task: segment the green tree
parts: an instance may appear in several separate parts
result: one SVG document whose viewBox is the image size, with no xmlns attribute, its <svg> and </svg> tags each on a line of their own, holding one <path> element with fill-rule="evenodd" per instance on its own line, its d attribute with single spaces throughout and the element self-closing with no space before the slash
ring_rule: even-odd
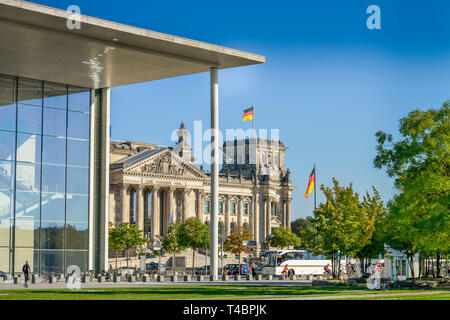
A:
<svg viewBox="0 0 450 320">
<path fill-rule="evenodd" d="M 332 269 L 333 277 L 336 277 L 340 271 L 340 258 L 344 255 L 354 255 L 368 244 L 374 230 L 374 222 L 373 213 L 369 213 L 359 201 L 359 195 L 353 191 L 352 184 L 348 187 L 341 187 L 336 179 L 333 178 L 333 187 L 326 187 L 322 184 L 321 189 L 324 193 L 326 199 L 326 203 L 321 203 L 315 211 L 313 221 L 315 228 L 309 228 L 302 234 L 314 254 L 324 254 L 332 260 Z"/>
<path fill-rule="evenodd" d="M 186 248 L 191 248 L 193 252 L 192 260 L 193 262 L 192 275 L 196 274 L 195 273 L 195 251 L 199 249 L 209 249 L 209 240 L 210 234 L 209 229 L 207 225 L 201 222 L 201 220 L 195 217 L 192 217 L 187 219 L 184 223 L 180 225 L 179 232 L 178 236 L 180 245 Z"/>
<path fill-rule="evenodd" d="M 304 218 L 298 218 L 295 220 L 291 222 L 291 228 L 292 232 L 298 235 L 299 233 L 300 235 L 300 230 L 313 226 L 313 224 L 311 220 L 311 217 L 308 217 Z"/>
<path fill-rule="evenodd" d="M 147 243 L 148 239 L 142 237 L 142 233 L 134 224 L 126 223 L 121 223 L 118 228 L 122 230 L 123 234 L 123 240 L 124 246 L 126 249 L 126 253 L 127 269 L 129 265 L 129 249 L 138 247 Z"/>
<path fill-rule="evenodd" d="M 117 257 L 117 251 L 126 249 L 125 248 L 125 233 L 123 228 L 115 228 L 113 224 L 109 221 L 109 240 L 108 242 L 110 251 L 115 252 L 116 262 L 116 270 L 118 266 Z"/>
<path fill-rule="evenodd" d="M 289 229 L 280 226 L 273 232 L 268 242 L 270 246 L 282 249 L 291 246 L 295 247 L 299 247 L 300 245 L 300 238 L 294 233 Z"/>
<path fill-rule="evenodd" d="M 248 247 L 244 245 L 244 241 L 251 241 L 252 235 L 249 229 L 244 227 L 238 227 L 232 234 L 228 235 L 223 245 L 224 251 L 229 252 L 235 255 L 239 255 L 239 273 L 240 275 L 241 254 L 246 251 L 247 251 Z"/>
<path fill-rule="evenodd" d="M 168 253 L 173 255 L 173 259 L 172 263 L 173 267 L 173 274 L 175 275 L 176 271 L 176 267 L 175 260 L 176 254 L 178 254 L 182 252 L 182 251 L 186 249 L 186 247 L 181 244 L 179 234 L 180 234 L 181 222 L 177 221 L 176 220 L 169 228 L 166 236 L 163 240 L 162 245 L 162 249 Z"/>
<path fill-rule="evenodd" d="M 448 255 L 450 248 L 450 214 L 450 157 L 449 153 L 450 145 L 450 123 L 449 119 L 450 111 L 449 103 L 445 102 L 441 109 L 430 109 L 425 111 L 413 110 L 405 117 L 400 120 L 400 139 L 395 142 L 392 135 L 380 131 L 376 133 L 377 141 L 377 155 L 374 161 L 375 168 L 385 168 L 387 176 L 395 178 L 395 186 L 399 192 L 389 204 L 390 212 L 389 220 L 391 229 L 389 243 L 394 249 L 405 251 L 410 258 L 411 274 L 414 279 L 413 256 L 417 253 L 433 253 L 439 262 L 442 255 Z"/>
</svg>

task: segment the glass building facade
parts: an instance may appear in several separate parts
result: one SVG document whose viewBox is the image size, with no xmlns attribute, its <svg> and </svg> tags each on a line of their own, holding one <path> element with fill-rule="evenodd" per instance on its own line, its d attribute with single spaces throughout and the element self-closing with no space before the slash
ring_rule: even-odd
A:
<svg viewBox="0 0 450 320">
<path fill-rule="evenodd" d="M 47 272 L 64 273 L 69 265 L 78 265 L 83 272 L 88 268 L 89 216 L 90 110 L 91 101 L 90 89 L 36 80 L 0 75 L 0 270 L 9 274 L 20 273 L 24 263 L 28 259 L 33 273 L 42 274 Z"/>
</svg>

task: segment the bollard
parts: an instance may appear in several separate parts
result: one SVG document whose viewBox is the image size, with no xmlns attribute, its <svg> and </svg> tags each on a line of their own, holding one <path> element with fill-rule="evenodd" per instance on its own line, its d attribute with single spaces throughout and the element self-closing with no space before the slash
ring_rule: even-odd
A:
<svg viewBox="0 0 450 320">
<path fill-rule="evenodd" d="M 121 282 L 121 276 L 117 275 L 113 275 L 113 282 L 117 282 L 115 283 L 120 282 Z"/>
<path fill-rule="evenodd" d="M 295 274 L 291 274 L 289 277 L 289 280 L 296 280 L 296 275 Z"/>
<path fill-rule="evenodd" d="M 53 276 L 50 276 L 48 279 L 50 284 L 57 283 L 57 277 Z"/>
<path fill-rule="evenodd" d="M 306 275 L 306 280 L 311 280 L 311 276 L 310 275 Z"/>
<path fill-rule="evenodd" d="M 197 277 L 197 281 L 202 281 L 203 280 L 201 275 L 197 275 L 196 279 Z"/>
<path fill-rule="evenodd" d="M 261 275 L 260 274 L 256 274 L 255 276 L 255 280 L 261 280 Z"/>
<path fill-rule="evenodd" d="M 272 275 L 268 274 L 267 276 L 266 274 L 266 280 L 272 280 Z"/>
<path fill-rule="evenodd" d="M 142 277 L 142 281 L 145 282 L 149 282 L 149 276 L 147 275 L 143 275 Z"/>
<path fill-rule="evenodd" d="M 157 282 L 164 282 L 165 278 L 164 280 L 164 275 L 157 275 Z"/>
<path fill-rule="evenodd" d="M 191 281 L 191 277 L 189 275 L 185 275 L 184 277 L 184 281 L 189 282 L 187 281 Z"/>
<path fill-rule="evenodd" d="M 31 279 L 31 283 L 33 284 L 38 283 L 40 283 L 40 280 L 39 276 L 33 274 Z"/>
<path fill-rule="evenodd" d="M 285 280 L 285 275 L 279 275 L 278 278 L 280 280 Z"/>
<path fill-rule="evenodd" d="M 317 280 L 322 280 L 323 278 L 323 276 L 321 275 L 317 275 Z"/>
<path fill-rule="evenodd" d="M 101 276 L 97 278 L 97 281 L 100 283 L 104 283 L 105 281 L 105 276 Z"/>
<path fill-rule="evenodd" d="M 128 282 L 136 282 L 136 277 L 133 275 L 129 275 L 127 279 L 128 279 Z"/>
<path fill-rule="evenodd" d="M 228 280 L 228 276 L 224 274 L 222 276 L 222 281 L 227 281 Z"/>
<path fill-rule="evenodd" d="M 13 283 L 16 284 L 18 284 L 18 277 L 14 277 L 13 279 Z"/>
<path fill-rule="evenodd" d="M 252 275 L 248 274 L 246 276 L 246 280 L 251 280 L 249 281 L 253 280 L 252 277 Z"/>
<path fill-rule="evenodd" d="M 170 276 L 170 281 L 172 282 L 176 282 L 178 280 L 178 276 L 174 275 Z"/>
</svg>

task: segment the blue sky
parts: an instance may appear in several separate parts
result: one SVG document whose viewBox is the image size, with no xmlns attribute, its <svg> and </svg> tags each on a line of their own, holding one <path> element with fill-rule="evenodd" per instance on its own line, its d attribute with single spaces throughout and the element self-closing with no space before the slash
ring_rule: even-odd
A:
<svg viewBox="0 0 450 320">
<path fill-rule="evenodd" d="M 265 55 L 266 64 L 221 71 L 219 75 L 220 113 L 220 128 L 247 128 L 252 124 L 241 121 L 242 109 L 255 105 L 255 123 L 257 128 L 280 128 L 280 139 L 288 146 L 287 161 L 293 183 L 298 188 L 294 193 L 292 212 L 293 218 L 311 215 L 314 200 L 303 198 L 309 174 L 315 163 L 317 167 L 317 184 L 330 185 L 332 177 L 336 177 L 343 185 L 352 182 L 356 191 L 363 193 L 375 186 L 386 201 L 394 195 L 393 181 L 387 178 L 384 171 L 373 168 L 372 162 L 375 155 L 375 133 L 378 129 L 397 134 L 399 119 L 415 108 L 439 107 L 449 98 L 450 82 L 450 2 L 444 0 L 422 1 L 327 0 L 307 1 L 130 1 L 78 0 L 42 1 L 33 2 L 65 9 L 72 4 L 79 5 L 83 14 L 144 28 Z M 193 121 L 202 119 L 204 127 L 209 126 L 209 73 L 204 73 L 112 89 L 111 121 L 113 139 L 142 141 L 171 146 L 170 134 L 183 120 L 188 129 L 193 129 Z M 369 30 L 366 26 L 366 8 L 374 3 L 381 8 L 381 30 Z M 322 192 L 318 191 L 318 202 L 323 200 Z"/>
</svg>

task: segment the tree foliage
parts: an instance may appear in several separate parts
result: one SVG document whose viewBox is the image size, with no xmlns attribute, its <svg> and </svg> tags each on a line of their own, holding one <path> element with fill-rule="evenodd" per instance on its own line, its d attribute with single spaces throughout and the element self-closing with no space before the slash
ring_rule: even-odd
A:
<svg viewBox="0 0 450 320">
<path fill-rule="evenodd" d="M 267 241 L 270 245 L 270 246 L 282 249 L 285 248 L 292 246 L 295 247 L 299 247 L 300 245 L 300 238 L 294 233 L 289 229 L 283 227 L 279 227 L 272 233 L 272 237 Z"/>
<path fill-rule="evenodd" d="M 241 254 L 247 251 L 248 246 L 244 245 L 244 241 L 250 241 L 252 237 L 251 231 L 247 228 L 243 227 L 238 227 L 232 234 L 228 235 L 223 245 L 224 251 L 229 252 L 235 255 L 239 255 L 239 266 L 241 261 Z M 239 272 L 240 274 L 240 267 Z"/>
<path fill-rule="evenodd" d="M 143 237 L 141 232 L 134 224 L 126 223 L 122 223 L 115 229 L 112 224 L 110 224 L 109 233 L 109 249 L 114 251 L 126 249 L 127 256 L 126 259 L 128 268 L 129 262 L 129 249 L 138 247 L 147 243 L 148 239 Z M 116 265 L 117 267 L 117 260 Z"/>
<path fill-rule="evenodd" d="M 450 140 L 450 123 L 449 119 L 450 111 L 449 103 L 445 102 L 441 109 L 430 109 L 425 111 L 415 110 L 400 120 L 400 139 L 395 142 L 392 135 L 379 131 L 376 135 L 378 144 L 377 149 L 378 153 L 374 161 L 375 168 L 385 168 L 387 175 L 395 179 L 395 184 L 399 192 L 394 198 L 389 205 L 390 210 L 389 223 L 390 228 L 389 245 L 398 250 L 405 251 L 411 259 L 414 254 L 418 252 L 437 255 L 448 254 L 450 243 L 450 191 L 450 158 L 449 154 Z"/>
</svg>

